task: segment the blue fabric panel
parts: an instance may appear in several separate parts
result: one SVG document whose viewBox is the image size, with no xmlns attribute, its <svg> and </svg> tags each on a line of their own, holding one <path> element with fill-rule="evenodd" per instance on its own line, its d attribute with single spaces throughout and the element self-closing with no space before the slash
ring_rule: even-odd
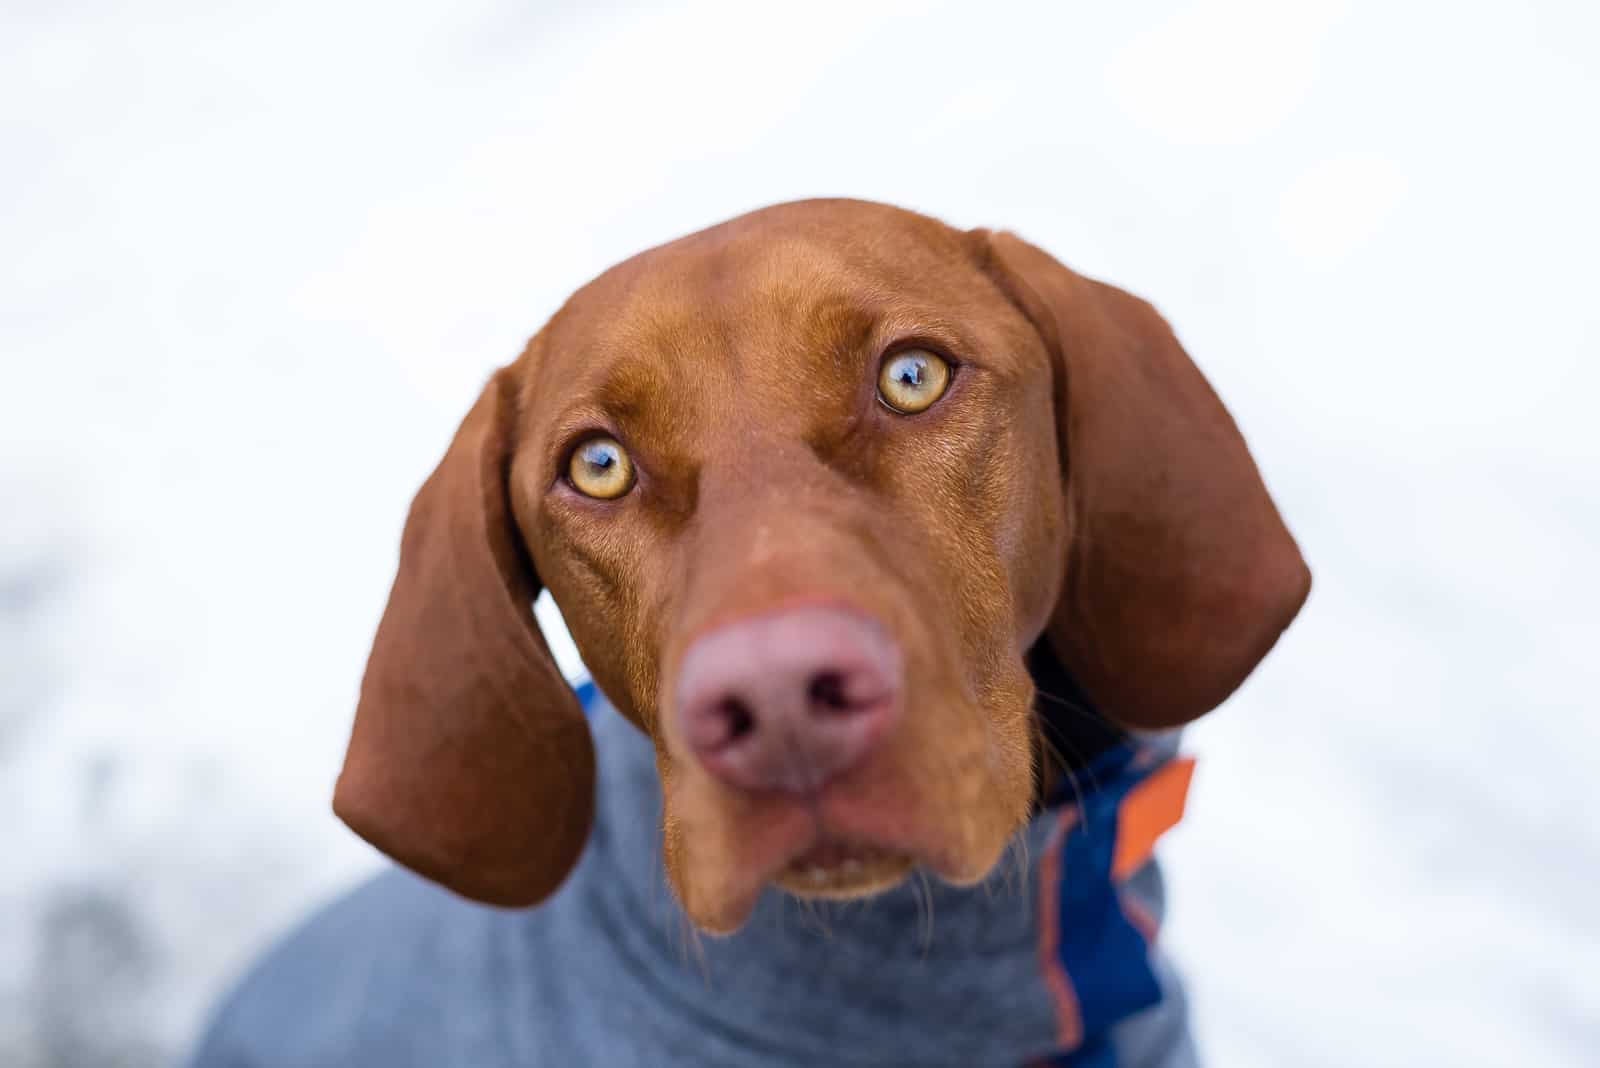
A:
<svg viewBox="0 0 1600 1068">
<path fill-rule="evenodd" d="M 1161 764 L 1143 766 L 1133 745 L 1122 745 L 1102 756 L 1072 782 L 1061 784 L 1052 803 L 1077 805 L 1080 818 L 1062 844 L 1059 891 L 1059 958 L 1077 997 L 1083 1029 L 1084 1043 L 1057 1063 L 1078 1068 L 1116 1065 L 1108 1035 L 1112 1026 L 1129 1016 L 1158 1003 L 1163 993 L 1151 965 L 1150 948 L 1142 933 L 1126 918 L 1111 871 L 1117 832 L 1118 809 L 1125 796 Z"/>
</svg>

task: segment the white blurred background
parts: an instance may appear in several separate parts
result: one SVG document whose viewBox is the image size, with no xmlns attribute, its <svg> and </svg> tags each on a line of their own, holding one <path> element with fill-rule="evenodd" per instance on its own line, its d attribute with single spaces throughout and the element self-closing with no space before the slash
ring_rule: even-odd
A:
<svg viewBox="0 0 1600 1068">
<path fill-rule="evenodd" d="M 1236 414 L 1317 576 L 1308 610 L 1244 691 L 1190 735 L 1201 762 L 1188 818 L 1165 846 L 1174 893 L 1167 938 L 1191 975 L 1200 1037 L 1213 1066 L 1593 1065 L 1600 1054 L 1600 717 L 1597 707 L 1600 329 L 1600 8 L 1591 3 L 1212 2 L 1131 4 L 673 4 L 673 13 L 617 5 L 9 2 L 0 31 L 0 1065 L 161 1064 L 192 1039 L 206 1007 L 275 933 L 380 863 L 327 808 L 369 640 L 388 591 L 404 510 L 491 368 L 511 357 L 573 288 L 631 253 L 754 207 L 815 194 L 883 199 L 964 225 L 1011 227 L 1074 265 L 1155 299 Z"/>
</svg>

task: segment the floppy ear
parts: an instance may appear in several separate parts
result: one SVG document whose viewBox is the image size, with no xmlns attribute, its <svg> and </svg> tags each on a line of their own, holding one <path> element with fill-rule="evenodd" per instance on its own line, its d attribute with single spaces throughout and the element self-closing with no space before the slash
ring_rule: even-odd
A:
<svg viewBox="0 0 1600 1068">
<path fill-rule="evenodd" d="M 1066 482 L 1070 545 L 1063 590 L 1048 627 L 1053 646 L 1102 712 L 1132 727 L 1166 727 L 1192 720 L 1217 706 L 1242 683 L 1298 612 L 1310 589 L 1310 573 L 1282 521 L 1231 417 L 1153 306 L 1121 290 L 1079 275 L 1013 234 L 977 231 L 987 246 L 986 269 L 1039 332 L 1055 361 L 1055 407 Z"/>
<path fill-rule="evenodd" d="M 441 463 L 417 494 L 405 525 L 397 575 L 368 661 L 350 743 L 333 801 L 336 814 L 358 834 L 402 864 L 471 899 L 503 906 L 532 905 L 551 894 L 579 858 L 593 818 L 594 746 L 580 705 L 559 671 L 531 612 L 540 586 L 511 515 L 506 476 L 515 442 L 518 362 L 495 373 L 461 426 Z"/>
</svg>

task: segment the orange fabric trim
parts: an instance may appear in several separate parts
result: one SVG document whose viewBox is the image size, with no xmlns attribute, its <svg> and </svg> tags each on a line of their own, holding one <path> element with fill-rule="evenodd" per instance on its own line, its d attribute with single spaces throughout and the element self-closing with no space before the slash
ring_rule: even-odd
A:
<svg viewBox="0 0 1600 1068">
<path fill-rule="evenodd" d="M 1062 843 L 1079 820 L 1076 806 L 1068 806 L 1058 816 L 1055 831 L 1039 863 L 1039 938 L 1038 949 L 1041 971 L 1055 1008 L 1058 1046 L 1062 1052 L 1075 1049 L 1083 1039 L 1080 1007 L 1070 978 L 1066 973 L 1059 955 L 1059 922 L 1062 851 Z"/>
<path fill-rule="evenodd" d="M 1131 790 L 1120 804 L 1111 872 L 1113 879 L 1119 881 L 1127 879 L 1151 857 L 1157 840 L 1182 819 L 1195 762 L 1192 757 L 1174 758 Z"/>
</svg>

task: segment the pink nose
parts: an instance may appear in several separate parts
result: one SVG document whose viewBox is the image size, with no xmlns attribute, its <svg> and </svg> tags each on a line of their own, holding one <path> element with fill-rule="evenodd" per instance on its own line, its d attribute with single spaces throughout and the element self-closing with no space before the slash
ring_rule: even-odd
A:
<svg viewBox="0 0 1600 1068">
<path fill-rule="evenodd" d="M 747 790 L 811 794 L 860 761 L 877 744 L 900 713 L 902 684 L 901 655 L 895 642 L 872 620 L 835 607 L 797 608 L 727 625 L 698 638 L 684 655 L 678 684 L 677 707 L 686 744 L 707 769 L 728 784 Z"/>
</svg>

